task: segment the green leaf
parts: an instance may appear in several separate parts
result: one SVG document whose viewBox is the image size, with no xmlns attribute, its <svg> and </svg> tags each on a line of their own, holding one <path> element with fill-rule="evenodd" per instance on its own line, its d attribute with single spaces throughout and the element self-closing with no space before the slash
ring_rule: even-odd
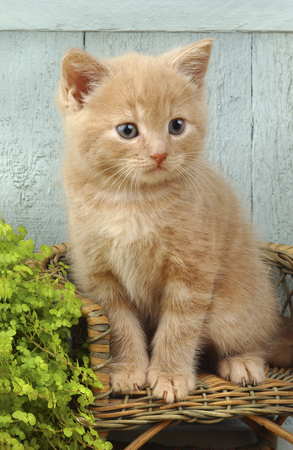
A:
<svg viewBox="0 0 293 450">
<path fill-rule="evenodd" d="M 26 228 L 23 226 L 19 226 L 17 230 L 19 234 L 22 234 L 24 238 L 26 236 L 27 232 Z"/>
<path fill-rule="evenodd" d="M 15 335 L 16 333 L 17 332 L 13 329 L 8 329 L 6 332 L 7 335 L 10 336 L 10 337 Z"/>
<path fill-rule="evenodd" d="M 68 428 L 64 428 L 63 430 L 64 434 L 68 437 L 71 437 L 72 435 L 72 431 Z"/>
<path fill-rule="evenodd" d="M 81 435 L 82 435 L 86 432 L 85 431 L 84 427 L 80 425 L 80 426 L 75 427 L 75 431 Z"/>
<path fill-rule="evenodd" d="M 31 425 L 35 425 L 36 423 L 36 418 L 33 414 L 29 413 L 28 416 L 28 421 L 30 424 Z"/>
<path fill-rule="evenodd" d="M 42 245 L 41 245 L 40 249 L 44 255 L 45 257 L 49 257 L 50 256 L 52 252 L 52 248 L 44 244 Z"/>
<path fill-rule="evenodd" d="M 36 259 L 41 262 L 44 261 L 44 257 L 43 255 L 39 253 L 35 253 L 34 255 L 35 259 Z"/>
<path fill-rule="evenodd" d="M 24 412 L 20 411 L 15 411 L 12 415 L 13 418 L 20 420 L 24 420 L 25 417 L 26 419 L 26 414 Z"/>
</svg>

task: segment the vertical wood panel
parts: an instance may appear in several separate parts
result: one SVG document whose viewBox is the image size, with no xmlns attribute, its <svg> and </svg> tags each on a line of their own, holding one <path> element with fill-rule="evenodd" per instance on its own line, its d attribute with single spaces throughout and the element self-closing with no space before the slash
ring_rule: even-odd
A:
<svg viewBox="0 0 293 450">
<path fill-rule="evenodd" d="M 86 50 L 100 58 L 116 56 L 131 51 L 153 54 L 163 53 L 179 46 L 183 46 L 207 37 L 215 38 L 211 60 L 207 75 L 209 116 L 208 156 L 228 177 L 246 201 L 246 205 L 250 210 L 251 184 L 251 35 L 247 34 L 213 33 L 166 33 L 162 32 L 152 33 L 129 33 L 87 32 L 85 42 Z"/>
<path fill-rule="evenodd" d="M 251 156 L 251 134 L 252 130 L 251 111 L 251 35 L 238 33 L 234 34 L 218 34 L 215 39 L 214 51 L 207 78 L 209 93 L 208 99 L 209 113 L 209 125 L 208 156 L 227 177 L 235 188 L 239 196 L 245 203 L 246 208 L 250 211 L 251 207 L 251 169 L 252 165 Z"/>
<path fill-rule="evenodd" d="M 289 244 L 293 242 L 293 149 L 293 91 L 292 87 L 293 71 L 293 34 L 255 34 L 253 40 L 253 110 L 254 122 L 253 145 L 253 198 L 254 220 L 261 227 L 262 233 L 266 239 Z"/>
<path fill-rule="evenodd" d="M 58 83 L 61 57 L 65 51 L 74 46 L 83 48 L 83 33 L 9 32 L 0 32 L 0 63 L 1 85 L 0 133 L 1 137 L 0 150 L 1 165 L 0 188 L 0 209 L 6 221 L 17 228 L 22 223 L 28 230 L 28 235 L 36 240 L 37 247 L 43 243 L 51 244 L 61 241 L 66 237 L 63 198 L 60 176 L 60 154 L 62 138 L 60 118 L 54 104 L 54 96 Z"/>
</svg>

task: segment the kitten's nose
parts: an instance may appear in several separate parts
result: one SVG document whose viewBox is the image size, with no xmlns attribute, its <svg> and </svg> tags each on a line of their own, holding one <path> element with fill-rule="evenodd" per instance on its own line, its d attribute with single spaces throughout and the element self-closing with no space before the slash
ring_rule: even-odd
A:
<svg viewBox="0 0 293 450">
<path fill-rule="evenodd" d="M 158 153 L 151 155 L 150 156 L 154 159 L 155 159 L 158 165 L 162 163 L 166 158 L 167 157 L 167 153 L 165 152 L 163 153 Z"/>
</svg>

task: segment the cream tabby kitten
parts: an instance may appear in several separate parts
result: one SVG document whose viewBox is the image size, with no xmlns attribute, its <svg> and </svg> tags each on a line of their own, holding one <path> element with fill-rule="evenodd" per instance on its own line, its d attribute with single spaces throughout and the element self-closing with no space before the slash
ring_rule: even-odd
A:
<svg viewBox="0 0 293 450">
<path fill-rule="evenodd" d="M 195 387 L 195 375 L 200 354 L 205 350 L 216 357 L 215 363 L 219 374 L 235 383 L 262 383 L 265 377 L 264 362 L 267 347 L 278 325 L 277 304 L 271 289 L 267 272 L 258 253 L 255 239 L 231 188 L 202 156 L 206 134 L 206 109 L 204 80 L 213 40 L 207 39 L 157 57 L 130 54 L 117 58 L 101 61 L 81 50 L 73 49 L 66 53 L 62 62 L 61 84 L 57 96 L 57 102 L 63 117 L 67 146 L 64 168 L 64 178 L 69 210 L 69 223 L 74 275 L 78 286 L 88 297 L 101 304 L 107 313 L 112 327 L 111 344 L 113 359 L 111 366 L 111 383 L 115 391 L 125 392 L 136 389 L 147 382 L 153 389 L 154 395 L 169 402 L 185 398 Z"/>
</svg>

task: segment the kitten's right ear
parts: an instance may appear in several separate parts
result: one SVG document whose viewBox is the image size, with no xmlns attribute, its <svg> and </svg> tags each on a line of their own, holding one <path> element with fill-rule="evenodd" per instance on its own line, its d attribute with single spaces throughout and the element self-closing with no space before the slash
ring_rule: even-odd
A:
<svg viewBox="0 0 293 450">
<path fill-rule="evenodd" d="M 61 80 L 59 90 L 57 94 L 57 100 L 59 106 L 71 109 L 78 112 L 83 106 L 85 98 L 90 94 L 94 87 L 98 85 L 104 78 L 110 74 L 110 70 L 101 62 L 86 52 L 78 49 L 73 48 L 66 53 L 63 57 L 61 65 Z"/>
<path fill-rule="evenodd" d="M 213 42 L 213 39 L 206 39 L 190 45 L 180 50 L 175 51 L 175 57 L 172 62 L 172 67 L 176 68 L 180 72 L 184 75 L 190 78 L 190 80 L 200 86 L 202 83 L 207 70 L 209 60 Z"/>
</svg>

